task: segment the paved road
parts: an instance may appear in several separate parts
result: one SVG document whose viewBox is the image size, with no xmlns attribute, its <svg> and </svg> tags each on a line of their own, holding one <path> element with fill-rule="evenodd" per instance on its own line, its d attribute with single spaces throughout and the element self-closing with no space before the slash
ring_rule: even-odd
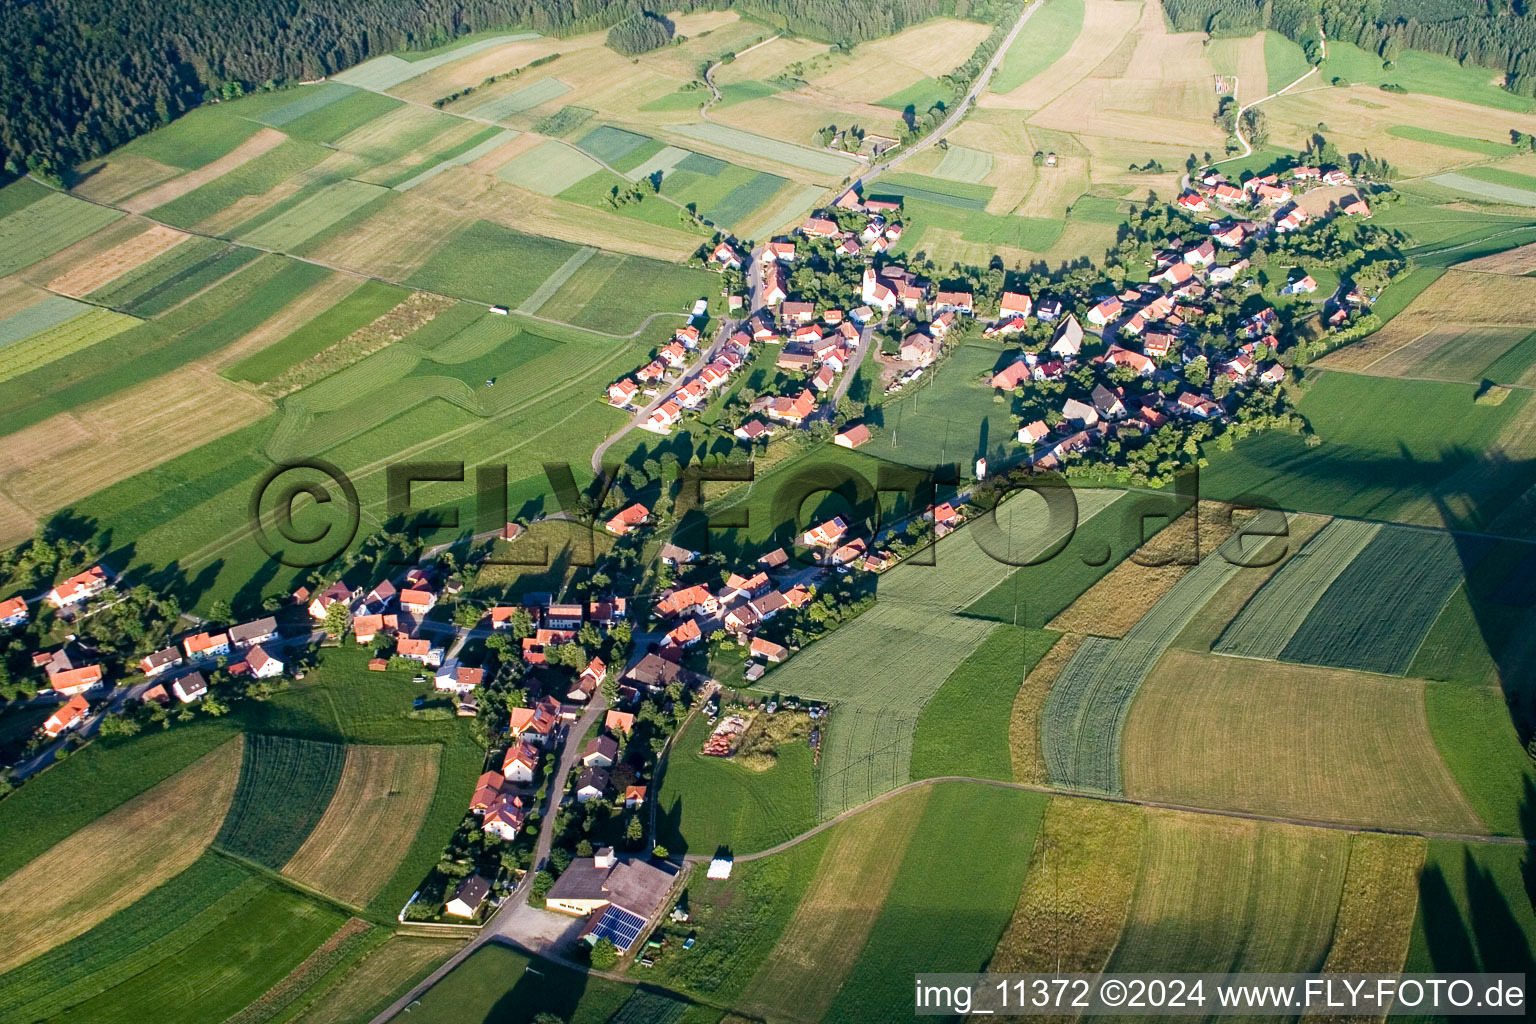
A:
<svg viewBox="0 0 1536 1024">
<path fill-rule="evenodd" d="M 533 858 L 533 867 L 517 890 L 505 899 L 471 942 L 374 1018 L 373 1024 L 383 1024 L 404 1010 L 433 985 L 482 946 L 494 941 L 508 943 L 560 961 L 579 970 L 589 970 L 586 966 L 567 961 L 558 955 L 554 946 L 568 930 L 556 915 L 527 907 L 531 876 L 544 865 L 552 846 L 557 807 L 564 793 L 566 780 L 581 756 L 581 740 L 606 711 L 606 702 L 599 690 L 581 718 L 565 730 L 559 763 L 547 782 L 550 805 L 544 809 Z M 593 972 L 633 984 L 637 982 L 624 976 Z"/>
</svg>

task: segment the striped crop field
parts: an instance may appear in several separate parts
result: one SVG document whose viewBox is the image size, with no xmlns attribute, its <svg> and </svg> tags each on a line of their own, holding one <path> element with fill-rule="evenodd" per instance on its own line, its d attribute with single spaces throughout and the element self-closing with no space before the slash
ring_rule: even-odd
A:
<svg viewBox="0 0 1536 1024">
<path fill-rule="evenodd" d="M 1275 576 L 1253 596 L 1212 648 L 1217 653 L 1272 660 L 1277 658 L 1327 589 L 1377 534 L 1381 524 L 1366 521 L 1334 519 L 1297 552 Z"/>
<path fill-rule="evenodd" d="M 121 218 L 124 213 L 60 193 L 50 193 L 0 220 L 0 276 L 6 276 L 31 265 L 79 241 Z"/>
<path fill-rule="evenodd" d="M 550 101 L 571 91 L 571 87 L 555 78 L 547 78 L 519 88 L 504 95 L 479 104 L 466 111 L 469 116 L 497 121 Z"/>
<path fill-rule="evenodd" d="M 6 381 L 81 351 L 125 331 L 141 322 L 132 316 L 88 306 L 89 310 L 28 337 L 5 346 L 3 363 L 0 363 L 0 381 Z"/>
<path fill-rule="evenodd" d="M 1490 543 L 1484 539 L 1437 531 L 1384 526 L 1327 588 L 1280 654 L 1281 660 L 1397 675 L 1404 674 L 1431 626 L 1464 577 L 1487 552 Z"/>
<path fill-rule="evenodd" d="M 602 125 L 590 131 L 579 140 L 576 145 L 602 162 L 611 165 L 626 156 L 652 141 L 649 136 L 608 125 Z"/>
<path fill-rule="evenodd" d="M 217 847 L 279 871 L 299 849 L 329 805 L 343 771 L 346 749 L 342 745 L 251 733 L 246 736 L 239 781 L 230 810 L 215 841 Z"/>
<path fill-rule="evenodd" d="M 347 179 L 327 188 L 242 236 L 242 240 L 252 245 L 281 251 L 293 249 L 309 238 L 390 191 L 383 186 Z"/>
<path fill-rule="evenodd" d="M 841 178 L 861 166 L 860 162 L 849 156 L 789 143 L 712 122 L 697 123 L 672 128 L 677 134 L 721 147 L 732 152 L 749 153 L 818 175 Z"/>
<path fill-rule="evenodd" d="M 992 170 L 993 162 L 992 155 L 987 152 L 950 144 L 934 174 L 940 177 L 962 182 L 981 183 Z"/>
<path fill-rule="evenodd" d="M 41 301 L 0 320 L 0 350 L 64 322 L 94 308 L 90 305 L 60 296 L 50 296 Z"/>
<path fill-rule="evenodd" d="M 1122 793 L 1120 744 L 1125 721 L 1139 687 L 1180 632 L 1192 621 L 1210 598 L 1239 568 L 1236 560 L 1243 535 L 1238 534 L 1184 575 L 1147 614 L 1118 641 L 1088 636 L 1060 674 L 1047 699 L 1040 725 L 1042 754 L 1051 780 L 1059 785 L 1111 793 Z"/>
<path fill-rule="evenodd" d="M 468 140 L 471 144 L 457 152 L 452 153 L 425 170 L 393 186 L 394 191 L 407 191 L 453 167 L 460 166 L 473 162 L 519 136 L 519 132 L 509 129 L 497 130 L 493 128 Z"/>
</svg>

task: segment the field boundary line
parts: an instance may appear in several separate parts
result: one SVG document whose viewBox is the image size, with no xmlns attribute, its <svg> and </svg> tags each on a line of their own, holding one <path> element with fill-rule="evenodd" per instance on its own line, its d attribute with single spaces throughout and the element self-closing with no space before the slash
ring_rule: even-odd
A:
<svg viewBox="0 0 1536 1024">
<path fill-rule="evenodd" d="M 1019 790 L 1050 796 L 1141 807 L 1151 809 L 1355 833 L 1407 836 L 1484 845 L 1509 845 L 1536 848 L 1536 838 L 1416 830 L 1374 825 L 1321 820 L 1197 806 L 1037 784 L 962 776 L 943 776 L 913 781 L 879 795 L 861 804 L 843 811 L 790 840 L 761 851 L 737 856 L 736 862 L 748 862 L 782 852 L 811 839 L 839 823 L 871 807 L 917 787 L 943 783 L 967 783 Z M 701 863 L 711 859 L 713 854 L 686 854 L 685 862 Z"/>
</svg>

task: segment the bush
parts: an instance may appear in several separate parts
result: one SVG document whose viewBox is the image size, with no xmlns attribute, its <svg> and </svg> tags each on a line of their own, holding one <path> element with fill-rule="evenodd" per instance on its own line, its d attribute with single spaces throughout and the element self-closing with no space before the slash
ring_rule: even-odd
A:
<svg viewBox="0 0 1536 1024">
<path fill-rule="evenodd" d="M 619 953 L 614 943 L 606 938 L 599 938 L 591 950 L 591 963 L 594 968 L 600 970 L 608 970 L 615 966 L 619 959 Z"/>
</svg>

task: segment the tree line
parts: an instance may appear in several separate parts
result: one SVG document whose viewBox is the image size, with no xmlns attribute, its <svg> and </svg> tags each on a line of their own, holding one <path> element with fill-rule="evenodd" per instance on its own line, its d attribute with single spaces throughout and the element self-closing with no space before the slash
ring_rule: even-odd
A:
<svg viewBox="0 0 1536 1024">
<path fill-rule="evenodd" d="M 165 124 L 202 103 L 321 78 L 386 52 L 434 48 L 475 32 L 520 27 L 556 36 L 626 25 L 614 40 L 624 46 L 645 42 L 667 27 L 638 0 L 420 0 L 405 5 L 393 0 L 188 0 L 170 5 L 159 0 L 36 0 L 10 4 L 0 22 L 0 173 L 16 175 L 32 171 L 55 176 Z M 797 34 L 838 42 L 857 42 L 886 35 L 940 13 L 972 14 L 972 0 L 734 0 L 738 9 Z M 677 0 L 668 11 L 731 7 L 733 0 Z"/>
<path fill-rule="evenodd" d="M 1175 31 L 1205 31 L 1216 37 L 1245 36 L 1264 29 L 1273 29 L 1302 46 L 1312 64 L 1321 60 L 1320 29 L 1329 40 L 1352 44 L 1392 62 L 1403 49 L 1415 49 L 1507 73 L 1506 89 L 1523 96 L 1536 95 L 1536 19 L 1525 4 L 1509 0 L 1174 0 L 1165 0 L 1164 7 Z"/>
</svg>

